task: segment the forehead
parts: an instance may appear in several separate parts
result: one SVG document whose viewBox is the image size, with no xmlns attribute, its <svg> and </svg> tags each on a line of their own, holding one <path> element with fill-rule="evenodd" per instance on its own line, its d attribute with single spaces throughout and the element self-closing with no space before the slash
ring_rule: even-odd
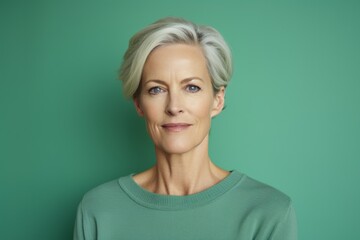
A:
<svg viewBox="0 0 360 240">
<path fill-rule="evenodd" d="M 185 79 L 184 78 L 192 77 L 209 78 L 209 76 L 206 64 L 206 60 L 203 53 L 201 48 L 197 45 L 177 44 L 169 44 L 171 45 L 166 45 L 155 48 L 149 55 L 145 63 L 143 70 L 143 80 L 152 79 L 166 80 L 161 78 L 167 78 L 172 77 Z"/>
</svg>

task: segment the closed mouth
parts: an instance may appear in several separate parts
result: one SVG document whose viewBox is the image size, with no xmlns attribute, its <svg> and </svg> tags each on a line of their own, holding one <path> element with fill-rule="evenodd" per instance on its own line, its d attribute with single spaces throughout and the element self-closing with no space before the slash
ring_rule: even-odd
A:
<svg viewBox="0 0 360 240">
<path fill-rule="evenodd" d="M 193 124 L 183 123 L 169 123 L 161 125 L 163 129 L 164 128 L 166 130 L 174 132 L 178 132 L 183 130 L 186 129 L 192 125 Z"/>
</svg>

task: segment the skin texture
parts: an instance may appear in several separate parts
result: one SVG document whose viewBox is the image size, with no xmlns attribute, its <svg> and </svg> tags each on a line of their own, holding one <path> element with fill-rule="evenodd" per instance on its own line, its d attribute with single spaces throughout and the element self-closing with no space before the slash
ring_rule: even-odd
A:
<svg viewBox="0 0 360 240">
<path fill-rule="evenodd" d="M 221 169 L 213 164 L 208 154 L 208 142 L 211 119 L 220 113 L 224 105 L 225 88 L 221 88 L 219 92 L 214 93 L 203 53 L 199 46 L 180 44 L 172 44 L 159 47 L 153 50 L 149 56 L 144 66 L 139 94 L 134 99 L 134 104 L 139 115 L 145 118 L 147 129 L 155 147 L 156 161 L 155 166 L 133 177 L 135 182 L 147 190 L 158 194 L 187 195 L 202 191 L 220 181 L 230 173 Z"/>
</svg>

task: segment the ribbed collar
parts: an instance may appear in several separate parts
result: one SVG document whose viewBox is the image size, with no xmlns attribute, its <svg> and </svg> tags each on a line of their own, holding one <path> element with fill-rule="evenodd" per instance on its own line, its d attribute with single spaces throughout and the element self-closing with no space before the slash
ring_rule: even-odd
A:
<svg viewBox="0 0 360 240">
<path fill-rule="evenodd" d="M 243 174 L 233 169 L 228 176 L 218 183 L 200 192 L 193 194 L 184 196 L 166 195 L 158 194 L 150 192 L 140 186 L 134 181 L 132 177 L 135 173 L 120 178 L 119 183 L 121 187 L 129 196 L 132 199 L 139 204 L 146 207 L 151 208 L 163 210 L 178 210 L 197 207 L 211 202 L 224 194 L 234 187 L 238 183 L 239 183 L 243 176 Z"/>
</svg>

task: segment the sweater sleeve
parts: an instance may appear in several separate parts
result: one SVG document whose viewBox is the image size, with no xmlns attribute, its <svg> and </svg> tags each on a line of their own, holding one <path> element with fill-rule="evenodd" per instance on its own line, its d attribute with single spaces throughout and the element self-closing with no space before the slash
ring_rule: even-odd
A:
<svg viewBox="0 0 360 240">
<path fill-rule="evenodd" d="M 83 208 L 82 202 L 78 205 L 77 214 L 75 222 L 74 231 L 73 240 L 95 240 L 97 239 L 93 237 L 94 235 L 93 233 L 92 235 L 91 227 L 89 224 L 89 220 L 87 215 Z"/>
<path fill-rule="evenodd" d="M 297 222 L 295 212 L 293 207 L 291 203 L 290 203 L 289 207 L 284 217 L 277 225 L 270 239 L 273 240 L 296 240 L 298 239 L 297 230 Z"/>
</svg>

